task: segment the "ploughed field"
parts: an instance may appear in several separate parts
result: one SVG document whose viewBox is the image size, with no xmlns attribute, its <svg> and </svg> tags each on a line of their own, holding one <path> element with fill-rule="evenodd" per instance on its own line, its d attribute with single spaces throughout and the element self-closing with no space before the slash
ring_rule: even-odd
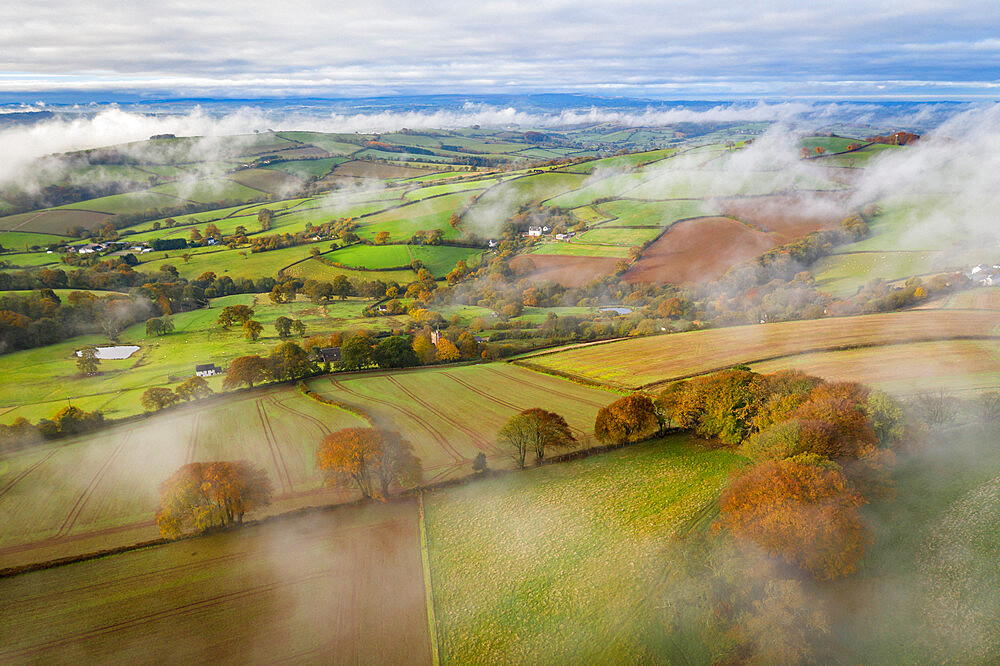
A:
<svg viewBox="0 0 1000 666">
<path fill-rule="evenodd" d="M 191 663 L 233 663 L 318 662 L 431 664 L 431 635 L 427 617 L 417 504 L 412 500 L 317 513 L 16 576 L 0 580 L 0 663 L 145 663 L 149 661 Z"/>
<path fill-rule="evenodd" d="M 69 440 L 36 446 L 0 457 L 0 568 L 47 560 L 157 538 L 154 516 L 159 499 L 159 486 L 176 469 L 187 462 L 246 459 L 263 468 L 272 482 L 275 498 L 267 513 L 278 513 L 302 507 L 338 503 L 358 498 L 353 490 L 326 490 L 314 456 L 322 437 L 338 429 L 369 425 L 361 416 L 308 398 L 294 387 L 276 386 L 236 393 L 176 408 L 140 421 L 127 423 Z M 585 444 L 591 444 L 596 411 L 619 396 L 508 365 L 492 364 L 398 372 L 327 376 L 310 380 L 312 390 L 368 414 L 381 426 L 401 432 L 413 443 L 416 455 L 421 458 L 424 484 L 472 474 L 472 461 L 481 450 L 486 453 L 491 467 L 511 467 L 511 457 L 494 444 L 501 426 L 518 411 L 539 406 L 562 414 Z"/>
<path fill-rule="evenodd" d="M 997 336 L 1000 313 L 956 310 L 912 310 L 902 312 L 732 327 L 632 339 L 566 349 L 555 353 L 542 353 L 526 357 L 522 363 L 528 366 L 614 387 L 635 388 L 710 372 L 740 363 L 748 363 L 813 352 L 861 346 L 881 346 L 910 342 L 970 338 L 991 338 Z"/>
<path fill-rule="evenodd" d="M 526 409 L 540 407 L 561 414 L 584 445 L 593 445 L 593 426 L 598 410 L 618 398 L 618 394 L 577 384 L 505 364 L 486 364 L 470 366 L 420 369 L 402 372 L 359 373 L 348 375 L 337 374 L 308 380 L 308 385 L 313 391 L 353 408 L 367 412 L 379 426 L 399 431 L 413 444 L 416 455 L 421 459 L 424 484 L 469 475 L 473 459 L 481 452 L 486 454 L 490 467 L 513 467 L 513 462 L 508 452 L 497 447 L 496 434 L 511 416 Z"/>
</svg>

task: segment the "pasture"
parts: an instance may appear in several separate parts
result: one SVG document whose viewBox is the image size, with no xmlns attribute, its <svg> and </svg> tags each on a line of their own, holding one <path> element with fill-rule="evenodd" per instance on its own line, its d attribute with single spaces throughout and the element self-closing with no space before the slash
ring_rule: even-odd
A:
<svg viewBox="0 0 1000 666">
<path fill-rule="evenodd" d="M 181 199 L 203 203 L 228 200 L 247 201 L 265 196 L 264 192 L 246 186 L 231 180 L 221 179 L 199 179 L 190 181 L 184 180 L 170 183 L 155 187 L 150 191 L 160 193 Z"/>
<path fill-rule="evenodd" d="M 707 201 L 693 199 L 658 202 L 646 202 L 623 199 L 603 203 L 595 207 L 597 211 L 612 219 L 607 224 L 617 227 L 646 226 L 666 227 L 681 219 L 719 214 L 718 207 Z"/>
<path fill-rule="evenodd" d="M 702 449 L 685 434 L 568 463 L 548 466 L 425 495 L 428 547 L 441 659 L 449 663 L 652 663 L 662 659 L 663 630 L 656 607 L 661 601 L 665 552 L 671 539 L 711 519 L 715 500 L 730 471 L 739 467 L 743 459 L 726 451 Z"/>
<path fill-rule="evenodd" d="M 411 203 L 370 215 L 358 220 L 361 226 L 356 232 L 363 239 L 373 239 L 378 232 L 385 231 L 389 232 L 391 240 L 398 241 L 408 240 L 415 232 L 441 230 L 445 239 L 457 239 L 461 232 L 451 226 L 449 222 L 453 214 L 459 213 L 471 200 L 473 194 L 461 192 Z"/>
<path fill-rule="evenodd" d="M 611 386 L 632 389 L 718 370 L 740 363 L 750 363 L 806 353 L 861 346 L 874 346 L 969 337 L 991 338 L 997 335 L 1000 313 L 967 311 L 913 310 L 901 312 L 731 327 L 639 338 L 529 355 L 522 360 L 542 369 Z"/>
<path fill-rule="evenodd" d="M 0 661 L 44 663 L 86 662 L 195 662 L 236 661 L 255 663 L 348 661 L 352 663 L 432 664 L 416 502 L 412 500 L 307 515 L 186 541 L 181 541 L 0 580 Z"/>
</svg>

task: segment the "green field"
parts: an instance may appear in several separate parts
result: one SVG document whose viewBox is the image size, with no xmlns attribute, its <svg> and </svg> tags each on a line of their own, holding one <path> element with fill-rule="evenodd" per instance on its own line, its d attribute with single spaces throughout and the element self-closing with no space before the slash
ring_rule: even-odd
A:
<svg viewBox="0 0 1000 666">
<path fill-rule="evenodd" d="M 887 281 L 893 281 L 911 276 L 943 271 L 948 268 L 948 263 L 943 260 L 939 252 L 907 252 L 873 252 L 841 253 L 821 258 L 811 267 L 819 288 L 837 297 L 846 297 L 854 294 L 870 281 L 877 278 Z"/>
<path fill-rule="evenodd" d="M 383 270 L 391 268 L 408 267 L 414 260 L 420 260 L 435 277 L 442 277 L 453 269 L 460 259 L 469 262 L 482 251 L 472 248 L 440 246 L 390 245 L 378 246 L 358 244 L 323 255 L 325 259 L 341 264 L 346 267 L 374 270 Z"/>
<path fill-rule="evenodd" d="M 992 312 L 925 310 L 913 311 L 743 326 L 638 338 L 596 345 L 585 345 L 553 353 L 544 352 L 524 359 L 531 366 L 613 386 L 633 388 L 701 374 L 747 362 L 759 361 L 809 352 L 863 345 L 885 345 L 911 341 L 931 341 L 963 336 L 995 336 L 1000 314 Z"/>
<path fill-rule="evenodd" d="M 330 171 L 332 167 L 345 161 L 345 158 L 339 157 L 333 158 L 324 158 L 312 160 L 298 160 L 283 162 L 271 165 L 266 168 L 281 171 L 293 175 L 301 177 L 323 176 Z"/>
<path fill-rule="evenodd" d="M 576 240 L 563 242 L 559 241 L 543 242 L 535 245 L 531 250 L 531 254 L 546 255 L 571 256 L 606 257 L 623 258 L 627 256 L 629 247 L 621 246 L 589 244 Z"/>
<path fill-rule="evenodd" d="M 391 240 L 398 241 L 407 240 L 417 231 L 431 231 L 437 229 L 443 230 L 445 239 L 454 239 L 460 237 L 460 232 L 449 224 L 452 214 L 460 212 L 473 196 L 471 193 L 456 193 L 413 203 L 365 217 L 359 221 L 362 226 L 355 232 L 362 238 L 373 239 L 379 231 L 389 231 Z"/>
<path fill-rule="evenodd" d="M 677 149 L 661 149 L 605 158 L 585 162 L 560 168 L 560 171 L 579 173 L 592 173 L 598 169 L 620 170 L 631 167 L 642 166 L 668 158 L 676 154 Z"/>
<path fill-rule="evenodd" d="M 8 250 L 12 250 L 16 252 L 24 251 L 27 247 L 39 246 L 44 248 L 46 245 L 72 240 L 65 236 L 50 234 L 13 231 L 0 231 L 0 244 Z"/>
<path fill-rule="evenodd" d="M 216 249 L 209 246 L 194 254 L 189 262 L 185 263 L 181 256 L 194 250 L 173 250 L 167 253 L 167 259 L 163 258 L 164 253 L 155 252 L 144 255 L 139 270 L 155 274 L 164 263 L 174 265 L 182 277 L 193 280 L 208 270 L 220 275 L 227 275 L 233 278 L 244 277 L 254 279 L 264 276 L 276 277 L 278 270 L 296 261 L 310 257 L 310 244 L 257 253 L 252 253 L 249 248 L 233 249 Z M 329 248 L 324 244 L 316 246 L 324 250 Z M 246 252 L 246 259 L 238 253 Z"/>
<path fill-rule="evenodd" d="M 226 200 L 246 201 L 265 196 L 263 192 L 245 186 L 230 180 L 220 179 L 201 179 L 196 181 L 182 181 L 170 183 L 153 188 L 152 192 L 156 192 L 186 200 L 203 203 Z"/>
<path fill-rule="evenodd" d="M 660 228 L 645 229 L 609 227 L 605 225 L 595 229 L 590 230 L 576 236 L 571 244 L 575 244 L 581 242 L 591 244 L 621 246 L 627 247 L 638 246 L 656 239 L 662 232 Z"/>
<path fill-rule="evenodd" d="M 647 202 L 628 200 L 617 200 L 601 204 L 594 208 L 604 217 L 613 218 L 608 224 L 616 227 L 623 226 L 655 226 L 666 227 L 678 220 L 694 217 L 717 215 L 721 211 L 709 202 L 698 200 L 682 200 L 662 202 Z"/>
<path fill-rule="evenodd" d="M 443 492 L 430 493 L 425 500 L 434 601 L 442 662 L 451 663 L 653 663 L 663 659 L 662 631 L 658 616 L 665 551 L 671 539 L 704 520 L 729 474 L 743 459 L 728 452 L 706 450 L 692 444 L 687 436 L 679 436 L 570 463 L 548 466 Z"/>
</svg>

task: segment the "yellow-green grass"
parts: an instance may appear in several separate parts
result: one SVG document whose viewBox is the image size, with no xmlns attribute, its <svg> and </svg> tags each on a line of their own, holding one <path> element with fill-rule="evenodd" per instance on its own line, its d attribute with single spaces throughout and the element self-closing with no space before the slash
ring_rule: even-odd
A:
<svg viewBox="0 0 1000 666">
<path fill-rule="evenodd" d="M 81 292 L 94 294 L 95 296 L 102 297 L 110 295 L 120 296 L 127 294 L 125 292 L 102 290 L 80 289 L 53 289 L 52 291 L 61 299 L 66 300 L 68 296 L 74 292 Z M 37 293 L 37 290 L 9 290 L 5 291 L 0 291 L 0 296 L 13 294 L 18 295 L 28 295 Z"/>
<path fill-rule="evenodd" d="M 560 168 L 560 170 L 577 173 L 591 173 L 596 169 L 602 169 L 619 170 L 648 164 L 668 158 L 676 153 L 677 149 L 660 149 L 656 150 L 641 152 L 589 161 Z"/>
<path fill-rule="evenodd" d="M 1000 389 L 1000 341 L 953 340 L 872 347 L 850 350 L 810 353 L 786 357 L 752 365 L 754 370 L 764 373 L 787 369 L 799 370 L 833 381 L 857 381 L 900 395 L 921 394 L 931 389 L 962 393 Z"/>
<path fill-rule="evenodd" d="M 332 158 L 324 158 L 312 160 L 295 160 L 269 165 L 267 168 L 271 170 L 276 170 L 304 178 L 315 176 L 322 176 L 329 172 L 332 167 L 347 160 L 342 157 L 334 157 Z"/>
<path fill-rule="evenodd" d="M 941 251 L 958 246 L 981 247 L 981 234 L 975 221 L 967 223 L 967 204 L 953 194 L 945 193 L 921 196 L 893 197 L 878 202 L 883 211 L 869 223 L 870 234 L 867 239 L 841 247 L 838 251 L 844 253 L 863 251 Z"/>
<path fill-rule="evenodd" d="M 884 153 L 902 149 L 900 147 L 882 144 L 873 144 L 861 150 L 842 155 L 834 155 L 822 158 L 816 161 L 817 164 L 857 168 L 861 168 L 869 166 L 873 160 Z"/>
<path fill-rule="evenodd" d="M 7 253 L 0 255 L 0 261 L 10 262 L 12 266 L 20 268 L 35 267 L 43 266 L 53 264 L 61 264 L 61 259 L 62 255 L 54 251 L 51 255 L 46 251 L 40 251 L 15 253 Z"/>
<path fill-rule="evenodd" d="M 453 269 L 459 260 L 464 260 L 468 263 L 482 251 L 474 248 L 467 248 L 448 246 L 385 245 L 379 246 L 373 245 L 357 244 L 324 255 L 324 259 L 339 263 L 347 267 L 374 270 L 382 270 L 409 266 L 412 262 L 419 260 L 435 277 L 441 277 Z"/>
<path fill-rule="evenodd" d="M 59 207 L 57 210 L 79 210 L 96 211 L 110 215 L 137 213 L 164 207 L 182 205 L 184 201 L 180 201 L 175 197 L 166 195 L 155 191 L 154 190 L 113 195 L 83 201 Z"/>
<path fill-rule="evenodd" d="M 793 173 L 781 171 L 748 173 L 737 177 L 725 170 L 689 169 L 663 169 L 650 171 L 645 182 L 635 188 L 618 193 L 632 198 L 653 200 L 734 196 L 743 195 L 759 195 L 796 189 L 839 189 L 836 185 L 822 178 L 820 174 Z"/>
<path fill-rule="evenodd" d="M 571 214 L 577 219 L 590 225 L 595 225 L 613 219 L 613 217 L 600 209 L 596 206 L 581 206 L 570 210 Z"/>
<path fill-rule="evenodd" d="M 175 250 L 168 253 L 168 258 L 163 260 L 161 252 L 154 252 L 144 255 L 138 270 L 155 274 L 164 263 L 176 266 L 181 277 L 193 279 L 208 271 L 212 271 L 218 276 L 226 275 L 233 278 L 243 277 L 254 279 L 266 276 L 275 277 L 280 269 L 296 261 L 309 258 L 312 245 L 327 250 L 329 245 L 310 244 L 263 252 L 254 253 L 248 248 L 231 249 L 215 246 L 217 249 L 200 248 L 201 252 L 195 253 L 189 261 L 185 263 L 180 255 L 194 250 Z M 245 259 L 239 252 L 246 252 Z"/>
<path fill-rule="evenodd" d="M 718 207 L 707 201 L 697 200 L 681 200 L 661 202 L 649 202 L 629 200 L 617 200 L 604 203 L 594 207 L 604 219 L 613 218 L 605 224 L 616 226 L 669 226 L 678 220 L 694 217 L 716 215 L 720 213 Z"/>
<path fill-rule="evenodd" d="M 417 455 L 422 461 L 424 482 L 431 482 L 470 475 L 472 461 L 480 451 L 485 453 L 492 467 L 510 468 L 513 464 L 510 454 L 496 445 L 496 434 L 510 417 L 528 408 L 539 407 L 561 414 L 580 439 L 591 446 L 594 421 L 598 409 L 618 398 L 618 394 L 576 384 L 504 364 L 484 364 L 445 368 L 426 368 L 394 373 L 336 374 L 309 380 L 310 388 L 320 394 L 369 413 L 380 425 L 402 432 L 413 444 Z"/>
<path fill-rule="evenodd" d="M 662 229 L 658 228 L 649 229 L 645 228 L 621 228 L 604 225 L 596 229 L 589 230 L 575 237 L 573 243 L 583 242 L 590 244 L 623 246 L 627 247 L 638 246 L 655 239 L 662 233 Z"/>
<path fill-rule="evenodd" d="M 626 173 L 624 174 L 616 174 L 601 178 L 594 176 L 581 183 L 577 189 L 563 193 L 546 201 L 546 205 L 556 206 L 562 208 L 575 208 L 591 204 L 598 199 L 622 196 L 650 177 L 644 174 L 634 173 Z"/>
<path fill-rule="evenodd" d="M 438 195 L 471 190 L 484 190 L 500 182 L 499 177 L 480 179 L 436 185 L 430 185 L 407 192 L 404 196 L 407 200 L 414 201 Z"/>
<path fill-rule="evenodd" d="M 461 211 L 471 199 L 474 194 L 462 192 L 416 202 L 371 215 L 357 221 L 362 225 L 356 232 L 362 238 L 373 239 L 378 232 L 383 231 L 389 232 L 391 240 L 398 241 L 407 240 L 417 231 L 431 231 L 439 228 L 447 239 L 453 239 L 460 236 L 460 231 L 449 224 L 452 215 Z"/>
<path fill-rule="evenodd" d="M 264 192 L 244 186 L 232 180 L 222 179 L 202 179 L 195 181 L 180 181 L 165 184 L 152 189 L 152 191 L 194 202 L 205 203 L 228 200 L 249 200 L 265 196 Z"/>
<path fill-rule="evenodd" d="M 500 205 L 515 209 L 521 205 L 532 202 L 541 202 L 573 189 L 580 187 L 587 179 L 585 175 L 568 173 L 546 172 L 506 180 L 501 184 L 490 189 L 482 195 L 470 214 L 474 214 L 479 207 L 488 207 Z"/>
<path fill-rule="evenodd" d="M 62 663 L 83 660 L 104 663 L 177 662 L 202 663 L 223 659 L 248 663 L 348 661 L 360 663 L 431 664 L 430 630 L 427 619 L 416 502 L 412 500 L 302 516 L 131 552 L 0 580 L 0 661 L 7 663 Z"/>
<path fill-rule="evenodd" d="M 529 253 L 540 255 L 579 256 L 610 257 L 624 258 L 628 255 L 629 247 L 604 244 L 588 244 L 578 240 L 571 241 L 553 241 L 537 243 Z"/>
<path fill-rule="evenodd" d="M 8 408 L 0 417 L 0 422 L 9 423 L 21 416 L 34 421 L 50 417 L 71 399 L 73 404 L 88 410 L 101 410 L 110 418 L 119 418 L 143 412 L 138 399 L 146 388 L 157 386 L 173 387 L 194 374 L 194 364 L 214 363 L 225 368 L 234 357 L 251 354 L 267 355 L 280 341 L 272 324 L 279 315 L 301 320 L 307 327 L 306 336 L 324 335 L 347 330 L 388 330 L 405 327 L 406 317 L 364 317 L 361 312 L 369 302 L 360 299 L 338 300 L 325 305 L 315 305 L 301 297 L 293 304 L 273 305 L 266 295 L 247 294 L 214 299 L 211 307 L 171 316 L 176 331 L 166 336 L 146 336 L 144 323 L 132 326 L 120 335 L 121 344 L 136 344 L 141 348 L 130 359 L 101 361 L 99 374 L 92 377 L 81 376 L 76 366 L 75 350 L 88 344 L 105 345 L 112 344 L 105 337 L 98 335 L 81 336 L 41 348 L 11 352 L 0 356 L 0 376 L 18 378 L 16 382 L 3 382 L 0 386 L 0 408 Z M 221 307 L 237 303 L 254 305 L 256 319 L 265 326 L 262 336 L 257 342 L 247 340 L 238 325 L 227 332 L 216 324 Z M 209 385 L 217 391 L 221 390 L 222 377 L 209 377 Z"/>
<path fill-rule="evenodd" d="M 68 237 L 54 234 L 37 233 L 14 231 L 0 231 L 0 245 L 9 250 L 17 252 L 23 251 L 27 247 L 39 246 L 43 247 L 50 244 L 72 240 Z"/>
<path fill-rule="evenodd" d="M 870 281 L 877 278 L 888 281 L 945 270 L 947 266 L 940 252 L 876 252 L 872 251 L 830 255 L 822 258 L 813 264 L 811 271 L 815 277 L 818 288 L 837 297 L 843 297 L 853 295 Z"/>
<path fill-rule="evenodd" d="M 412 177 L 404 179 L 398 182 L 405 183 L 412 183 L 431 182 L 458 176 L 468 176 L 476 171 L 446 171 Z"/>
<path fill-rule="evenodd" d="M 339 275 L 344 275 L 350 279 L 367 280 L 381 280 L 386 283 L 395 282 L 401 285 L 405 285 L 416 280 L 416 273 L 412 269 L 398 270 L 369 270 L 365 271 L 328 265 L 316 260 L 307 260 L 293 265 L 285 271 L 286 275 L 300 278 L 304 280 L 313 279 L 323 281 L 331 281 Z"/>
<path fill-rule="evenodd" d="M 819 146 L 827 153 L 841 152 L 847 150 L 848 146 L 852 144 L 862 144 L 865 142 L 855 139 L 840 137 L 831 137 L 815 136 L 813 137 L 807 137 L 799 141 L 799 147 L 808 149 L 810 154 L 814 154 L 814 149 Z"/>
<path fill-rule="evenodd" d="M 357 135 L 344 135 L 328 134 L 317 132 L 290 131 L 280 133 L 279 136 L 294 141 L 310 144 L 321 148 L 334 155 L 347 155 L 361 150 L 362 146 L 341 140 L 347 137 L 353 138 Z M 357 136 L 358 140 L 367 137 Z"/>
<path fill-rule="evenodd" d="M 1000 538 L 1000 504 L 996 500 L 1000 487 L 1000 449 L 994 445 L 1000 432 L 969 425 L 935 432 L 921 451 L 899 457 L 892 477 L 896 485 L 890 498 L 874 501 L 864 515 L 876 535 L 857 575 L 837 585 L 828 608 L 841 611 L 838 624 L 839 643 L 849 647 L 842 657 L 852 663 L 996 663 L 1000 658 L 1000 647 L 996 640 L 1000 581 L 995 556 Z"/>
<path fill-rule="evenodd" d="M 311 400 L 291 385 L 224 396 L 187 405 L 135 422 L 122 424 L 69 440 L 37 446 L 3 457 L 6 466 L 0 508 L 0 567 L 47 560 L 53 556 L 87 552 L 98 542 L 103 547 L 125 545 L 157 536 L 153 520 L 159 497 L 159 485 L 176 469 L 187 462 L 246 459 L 263 468 L 273 484 L 276 500 L 267 513 L 275 513 L 305 506 L 338 502 L 355 497 L 352 492 L 324 490 L 322 476 L 316 467 L 315 450 L 325 433 L 342 428 L 364 426 L 364 421 L 349 412 Z"/>
<path fill-rule="evenodd" d="M 638 338 L 530 356 L 524 360 L 543 369 L 613 386 L 633 388 L 700 374 L 742 363 L 761 361 L 803 353 L 866 345 L 882 345 L 975 336 L 993 336 L 1000 321 L 1000 312 L 914 310 L 901 312 L 733 327 Z"/>
<path fill-rule="evenodd" d="M 681 435 L 568 463 L 539 468 L 424 496 L 435 610 L 442 663 L 655 663 L 662 658 L 660 610 L 663 574 L 670 540 L 711 516 L 715 500 L 731 473 L 744 459 L 725 451 L 703 449 Z"/>
</svg>

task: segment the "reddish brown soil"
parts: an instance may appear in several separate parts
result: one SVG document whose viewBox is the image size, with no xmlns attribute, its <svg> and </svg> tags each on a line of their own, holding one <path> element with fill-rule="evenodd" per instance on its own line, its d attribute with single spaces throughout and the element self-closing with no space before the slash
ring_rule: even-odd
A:
<svg viewBox="0 0 1000 666">
<path fill-rule="evenodd" d="M 384 164 L 359 160 L 339 164 L 332 173 L 336 176 L 347 176 L 367 178 L 397 178 L 424 175 L 433 171 L 394 165 Z"/>
<path fill-rule="evenodd" d="M 641 258 L 623 276 L 628 283 L 654 283 L 659 284 L 710 281 L 721 277 L 731 266 L 758 256 L 781 242 L 780 238 L 753 229 L 733 219 L 724 217 L 708 217 L 679 222 L 673 226 L 644 252 Z"/>
<path fill-rule="evenodd" d="M 751 224 L 763 230 L 778 235 L 783 242 L 788 242 L 814 231 L 838 227 L 848 212 L 844 208 L 844 195 L 839 193 L 823 194 L 815 193 L 807 196 L 789 195 L 780 195 L 720 200 L 719 204 L 723 213 Z"/>
<path fill-rule="evenodd" d="M 535 282 L 551 281 L 567 287 L 576 287 L 581 286 L 595 279 L 615 272 L 618 259 L 606 257 L 593 257 L 531 254 L 532 255 L 520 255 L 511 260 L 510 266 L 519 277 L 526 277 Z"/>
</svg>

